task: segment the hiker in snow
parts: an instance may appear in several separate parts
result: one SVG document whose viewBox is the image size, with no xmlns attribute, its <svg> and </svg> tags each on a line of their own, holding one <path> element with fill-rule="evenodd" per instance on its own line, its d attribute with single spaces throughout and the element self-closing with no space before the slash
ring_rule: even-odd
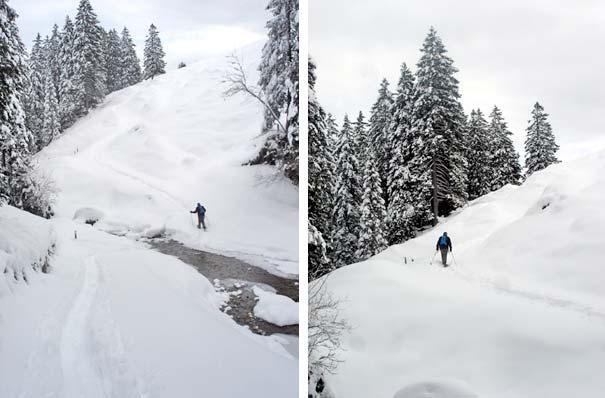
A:
<svg viewBox="0 0 605 398">
<path fill-rule="evenodd" d="M 197 226 L 200 230 L 202 225 L 205 231 L 206 230 L 205 219 L 206 208 L 203 206 L 198 202 L 196 208 L 192 211 L 189 213 L 197 213 L 198 220 L 198 224 Z"/>
<path fill-rule="evenodd" d="M 444 267 L 447 267 L 447 262 L 448 248 L 451 253 L 452 249 L 452 245 L 451 240 L 447 234 L 447 232 L 444 232 L 442 236 L 438 239 L 436 246 L 436 250 L 441 252 L 442 263 Z"/>
</svg>

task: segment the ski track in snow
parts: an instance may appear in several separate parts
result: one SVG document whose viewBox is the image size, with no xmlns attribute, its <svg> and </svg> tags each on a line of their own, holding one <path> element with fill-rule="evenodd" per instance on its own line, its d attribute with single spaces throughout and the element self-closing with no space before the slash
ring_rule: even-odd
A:
<svg viewBox="0 0 605 398">
<path fill-rule="evenodd" d="M 103 398 L 108 396 L 103 393 L 102 382 L 99 371 L 94 364 L 90 362 L 92 348 L 89 323 L 91 310 L 99 284 L 98 267 L 94 257 L 88 257 L 85 261 L 85 267 L 83 284 L 80 292 L 77 297 L 69 314 L 64 328 L 61 343 L 61 365 L 63 374 L 65 398 L 85 397 L 92 398 Z"/>
</svg>

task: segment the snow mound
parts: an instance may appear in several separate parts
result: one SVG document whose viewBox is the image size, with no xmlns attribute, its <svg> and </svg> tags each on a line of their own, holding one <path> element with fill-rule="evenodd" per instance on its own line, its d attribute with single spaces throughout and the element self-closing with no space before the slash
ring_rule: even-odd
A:
<svg viewBox="0 0 605 398">
<path fill-rule="evenodd" d="M 477 398 L 479 397 L 467 388 L 466 384 L 458 381 L 429 381 L 427 382 L 416 383 L 405 387 L 398 391 L 392 398 Z"/>
<path fill-rule="evenodd" d="M 56 240 L 56 235 L 50 223 L 46 220 L 15 208 L 7 205 L 0 207 L 0 253 L 0 296 L 10 289 L 9 284 L 16 281 L 28 281 L 33 272 L 41 271 L 48 272 L 48 258 L 54 248 Z"/>
<path fill-rule="evenodd" d="M 84 222 L 90 224 L 95 224 L 104 217 L 104 212 L 98 209 L 89 207 L 83 207 L 85 208 L 80 208 L 74 213 L 73 219 L 79 221 Z"/>
<path fill-rule="evenodd" d="M 299 323 L 298 312 L 299 306 L 297 302 L 293 301 L 291 298 L 266 291 L 254 285 L 253 289 L 254 293 L 258 298 L 258 302 L 254 308 L 254 314 L 255 316 L 275 325 L 280 326 L 295 325 Z"/>
</svg>

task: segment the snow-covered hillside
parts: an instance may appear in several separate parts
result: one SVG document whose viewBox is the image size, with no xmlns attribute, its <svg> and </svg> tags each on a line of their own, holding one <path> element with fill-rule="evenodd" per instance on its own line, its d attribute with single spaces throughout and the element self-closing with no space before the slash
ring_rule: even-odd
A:
<svg viewBox="0 0 605 398">
<path fill-rule="evenodd" d="M 458 213 L 443 220 L 437 227 L 406 243 L 392 247 L 367 261 L 339 269 L 328 277 L 328 288 L 342 300 L 342 315 L 353 329 L 344 338 L 343 362 L 330 381 L 337 397 L 480 397 L 503 398 L 534 397 L 598 397 L 605 389 L 605 381 L 600 375 L 605 356 L 605 265 L 603 260 L 605 213 L 602 209 L 605 192 L 605 151 L 599 151 L 581 159 L 553 166 L 534 174 L 520 187 L 509 186 L 472 202 Z M 436 259 L 431 263 L 437 239 L 445 230 L 452 239 L 455 259 L 449 258 L 450 267 L 442 268 Z"/>
<path fill-rule="evenodd" d="M 137 237 L 165 229 L 174 238 L 191 246 L 233 255 L 276 272 L 298 274 L 298 192 L 292 184 L 268 166 L 240 167 L 257 154 L 263 111 L 257 102 L 244 97 L 224 98 L 222 94 L 226 87 L 220 83 L 227 68 L 225 57 L 217 57 L 188 66 L 109 95 L 99 108 L 78 122 L 59 140 L 43 150 L 39 157 L 41 168 L 49 171 L 60 189 L 56 212 L 58 216 L 72 218 L 79 209 L 88 208 L 103 216 L 96 228 Z M 208 233 L 199 232 L 193 226 L 192 211 L 198 201 L 207 208 Z M 257 44 L 244 50 L 244 60 L 257 59 L 261 49 Z M 254 82 L 256 66 L 250 63 L 247 68 Z"/>
<path fill-rule="evenodd" d="M 10 237 L 10 244 L 0 243 L 0 264 L 10 270 L 0 278 L 0 397 L 23 397 L 295 397 L 298 391 L 298 368 L 296 354 L 288 352 L 293 341 L 280 336 L 257 336 L 218 309 L 228 298 L 195 269 L 175 258 L 152 250 L 137 238 L 164 233 L 190 246 L 235 256 L 279 274 L 297 275 L 297 189 L 269 167 L 241 167 L 258 151 L 255 147 L 263 112 L 255 103 L 239 98 L 223 99 L 219 82 L 226 60 L 222 57 L 183 68 L 112 94 L 98 107 L 37 156 L 41 168 L 53 176 L 59 190 L 55 218 L 46 221 L 9 207 L 0 208 L 0 238 Z M 202 202 L 208 210 L 208 232 L 193 227 L 191 213 L 197 202 Z M 34 271 L 31 265 L 55 244 L 49 275 Z M 87 219 L 98 219 L 94 226 L 84 224 Z"/>
</svg>

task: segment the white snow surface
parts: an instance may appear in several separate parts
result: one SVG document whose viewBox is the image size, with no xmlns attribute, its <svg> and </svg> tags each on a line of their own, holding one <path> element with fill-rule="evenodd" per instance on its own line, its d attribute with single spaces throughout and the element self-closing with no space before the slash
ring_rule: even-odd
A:
<svg viewBox="0 0 605 398">
<path fill-rule="evenodd" d="M 77 218 L 92 212 L 103 216 L 97 228 L 134 238 L 149 236 L 150 232 L 163 231 L 189 246 L 234 256 L 279 274 L 298 274 L 298 189 L 270 166 L 241 166 L 256 156 L 263 141 L 260 137 L 263 109 L 255 100 L 240 96 L 226 98 L 222 95 L 226 87 L 221 82 L 227 68 L 227 57 L 221 56 L 199 62 L 111 94 L 100 106 L 78 122 L 38 156 L 41 168 L 50 172 L 60 190 L 55 212 L 59 217 Z M 198 231 L 196 217 L 190 213 L 198 201 L 206 207 L 208 231 Z M 261 47 L 253 45 L 240 51 L 244 60 L 258 60 Z M 249 63 L 246 67 L 251 83 L 257 80 L 256 63 Z"/>
<path fill-rule="evenodd" d="M 253 310 L 256 317 L 279 326 L 294 325 L 299 324 L 299 307 L 297 302 L 286 296 L 276 294 L 276 293 L 264 290 L 254 285 L 253 290 L 258 299 L 258 301 Z"/>
<path fill-rule="evenodd" d="M 605 195 L 605 149 L 572 162 L 555 165 L 533 175 L 520 187 L 508 186 L 472 202 L 456 214 L 442 220 L 438 226 L 403 244 L 394 246 L 367 261 L 341 268 L 329 275 L 326 283 L 330 291 L 341 300 L 342 317 L 348 320 L 352 330 L 343 337 L 342 363 L 329 381 L 337 397 L 479 397 L 502 398 L 535 397 L 598 397 L 605 391 L 605 380 L 601 375 L 605 358 L 605 245 L 603 199 Z M 448 269 L 438 265 L 437 256 L 431 265 L 437 239 L 445 231 L 452 237 L 454 259 L 450 256 Z"/>
<path fill-rule="evenodd" d="M 216 291 L 210 282 L 189 265 L 150 249 L 139 239 L 165 233 L 193 247 L 225 253 L 246 259 L 280 274 L 297 274 L 297 189 L 269 167 L 241 167 L 242 163 L 256 154 L 262 111 L 256 104 L 236 98 L 222 99 L 219 82 L 226 60 L 222 57 L 178 70 L 115 93 L 38 155 L 39 167 L 51 173 L 59 190 L 55 219 L 44 220 L 7 206 L 0 208 L 0 267 L 27 274 L 27 281 L 0 272 L 0 398 L 59 397 L 63 398 L 98 397 L 293 397 L 298 395 L 298 363 L 289 341 L 280 336 L 268 337 L 255 335 L 219 310 L 228 295 Z M 208 232 L 200 231 L 192 225 L 192 215 L 188 213 L 199 200 L 208 208 Z M 30 266 L 56 242 L 56 252 L 51 258 L 52 273 L 35 272 Z M 84 222 L 98 220 L 92 227 Z"/>
<path fill-rule="evenodd" d="M 52 259 L 53 272 L 49 274 L 36 273 L 28 282 L 11 282 L 11 293 L 0 296 L 0 396 L 10 398 L 67 397 L 230 397 L 239 396 L 262 397 L 294 397 L 297 393 L 297 360 L 280 344 L 282 337 L 264 337 L 253 334 L 218 310 L 224 299 L 203 276 L 177 259 L 148 249 L 143 243 L 111 235 L 66 219 L 57 219 L 44 222 L 52 225 L 58 238 L 57 250 Z M 73 231 L 78 228 L 78 239 L 73 239 Z M 32 217 L 23 213 L 21 219 Z"/>
</svg>

